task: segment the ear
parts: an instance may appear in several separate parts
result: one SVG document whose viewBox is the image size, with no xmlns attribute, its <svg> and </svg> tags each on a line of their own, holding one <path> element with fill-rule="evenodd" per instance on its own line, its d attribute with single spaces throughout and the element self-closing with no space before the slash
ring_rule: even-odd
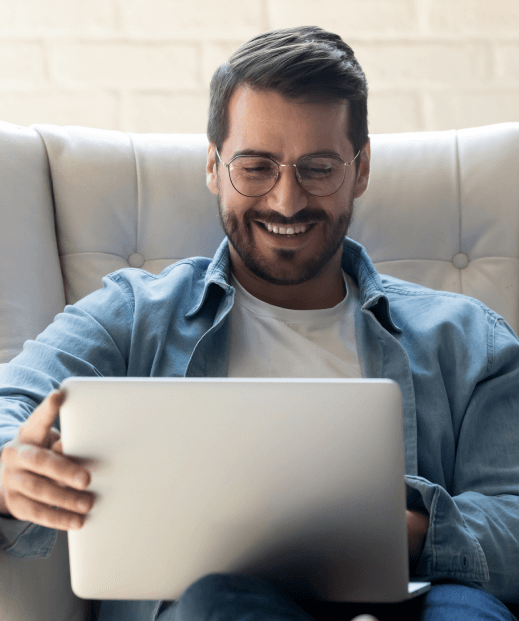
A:
<svg viewBox="0 0 519 621">
<path fill-rule="evenodd" d="M 218 195 L 217 179 L 216 162 L 216 145 L 213 143 L 209 143 L 208 152 L 206 171 L 206 183 L 208 188 L 213 194 Z"/>
<path fill-rule="evenodd" d="M 362 149 L 358 157 L 360 157 L 360 162 L 354 194 L 354 198 L 359 198 L 364 193 L 368 186 L 370 171 L 370 160 L 371 156 L 370 145 L 370 139 L 368 139 L 367 143 Z"/>
</svg>

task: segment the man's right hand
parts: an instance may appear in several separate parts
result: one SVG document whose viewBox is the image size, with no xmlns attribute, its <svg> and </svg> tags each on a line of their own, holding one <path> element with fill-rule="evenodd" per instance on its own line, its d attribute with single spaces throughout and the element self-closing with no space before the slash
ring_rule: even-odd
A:
<svg viewBox="0 0 519 621">
<path fill-rule="evenodd" d="M 86 520 L 86 515 L 91 509 L 95 500 L 93 494 L 84 490 L 91 482 L 90 472 L 73 458 L 63 455 L 59 431 L 51 427 L 65 399 L 65 392 L 53 390 L 20 427 L 14 440 L 5 444 L 0 459 L 4 466 L 2 484 L 0 488 L 0 513 L 8 513 L 15 518 L 28 521 L 51 528 L 67 531 L 81 528 Z M 79 507 L 78 501 L 87 501 L 84 508 Z"/>
</svg>

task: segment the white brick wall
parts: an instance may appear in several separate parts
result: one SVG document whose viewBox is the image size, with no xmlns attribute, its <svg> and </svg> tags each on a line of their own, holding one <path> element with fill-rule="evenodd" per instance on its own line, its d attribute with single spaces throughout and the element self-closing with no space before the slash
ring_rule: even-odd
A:
<svg viewBox="0 0 519 621">
<path fill-rule="evenodd" d="M 315 24 L 340 34 L 353 48 L 369 81 L 369 127 L 371 133 L 441 130 L 519 120 L 519 0 L 183 0 L 0 0 L 0 120 L 25 125 L 44 123 L 87 126 L 126 131 L 196 133 L 206 131 L 209 82 L 214 71 L 241 43 L 266 30 L 297 25 Z"/>
</svg>

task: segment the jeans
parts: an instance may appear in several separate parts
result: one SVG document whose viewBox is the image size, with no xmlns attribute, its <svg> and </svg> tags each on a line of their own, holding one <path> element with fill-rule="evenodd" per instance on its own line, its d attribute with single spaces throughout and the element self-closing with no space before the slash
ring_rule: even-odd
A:
<svg viewBox="0 0 519 621">
<path fill-rule="evenodd" d="M 505 605 L 492 595 L 471 587 L 454 583 L 435 583 L 428 593 L 403 603 L 393 604 L 345 604 L 329 602 L 295 602 L 283 596 L 269 583 L 259 578 L 235 574 L 210 574 L 198 580 L 185 591 L 177 602 L 162 604 L 155 621 L 312 621 L 348 621 L 357 615 L 370 614 L 380 621 L 451 621 L 517 621 Z"/>
</svg>

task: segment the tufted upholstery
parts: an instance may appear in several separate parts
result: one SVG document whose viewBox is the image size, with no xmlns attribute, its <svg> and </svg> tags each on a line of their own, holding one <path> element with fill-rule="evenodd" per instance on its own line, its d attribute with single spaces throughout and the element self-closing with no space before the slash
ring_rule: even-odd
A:
<svg viewBox="0 0 519 621">
<path fill-rule="evenodd" d="M 26 128 L 0 122 L 0 362 L 8 362 L 21 350 L 24 341 L 39 334 L 63 308 L 100 287 L 102 276 L 129 265 L 157 273 L 180 258 L 199 255 L 212 257 L 223 236 L 218 217 L 215 198 L 205 187 L 206 136 L 200 135 L 135 134 L 85 128 L 38 125 Z M 472 129 L 372 136 L 372 165 L 369 189 L 356 203 L 356 214 L 348 234 L 365 246 L 378 271 L 436 289 L 459 292 L 479 299 L 505 318 L 517 333 L 519 324 L 519 122 Z M 50 559 L 24 560 L 0 556 L 0 619 L 7 621 L 85 621 L 88 609 L 70 592 L 66 533 L 60 532 L 55 549 Z"/>
</svg>

